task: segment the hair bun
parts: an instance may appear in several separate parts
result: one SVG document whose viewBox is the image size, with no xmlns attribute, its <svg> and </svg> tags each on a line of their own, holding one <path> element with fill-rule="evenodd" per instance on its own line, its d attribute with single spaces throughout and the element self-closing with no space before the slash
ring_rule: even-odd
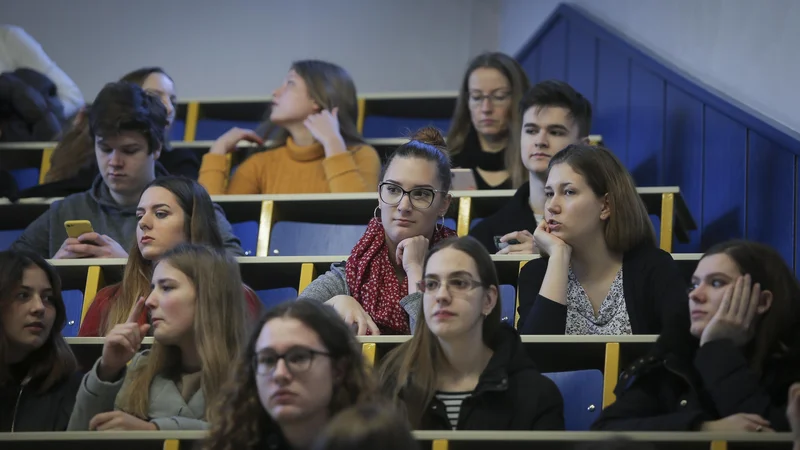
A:
<svg viewBox="0 0 800 450">
<path fill-rule="evenodd" d="M 411 137 L 411 139 L 426 144 L 442 148 L 446 147 L 445 140 L 440 130 L 432 126 L 428 126 L 418 129 Z"/>
</svg>

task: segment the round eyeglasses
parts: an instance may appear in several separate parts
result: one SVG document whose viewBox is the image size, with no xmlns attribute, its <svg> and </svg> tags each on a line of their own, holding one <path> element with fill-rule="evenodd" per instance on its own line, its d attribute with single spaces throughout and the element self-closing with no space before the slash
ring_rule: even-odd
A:
<svg viewBox="0 0 800 450">
<path fill-rule="evenodd" d="M 393 206 L 398 205 L 402 200 L 403 196 L 408 196 L 412 206 L 418 209 L 426 209 L 431 207 L 437 193 L 442 193 L 443 191 L 430 188 L 418 187 L 407 191 L 397 184 L 390 182 L 383 182 L 379 184 L 379 195 L 381 200 L 388 205 Z"/>
</svg>

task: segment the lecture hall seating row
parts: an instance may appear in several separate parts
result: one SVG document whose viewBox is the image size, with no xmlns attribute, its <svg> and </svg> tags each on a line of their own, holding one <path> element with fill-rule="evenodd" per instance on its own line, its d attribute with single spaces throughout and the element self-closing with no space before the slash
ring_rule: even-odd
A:
<svg viewBox="0 0 800 450">
<path fill-rule="evenodd" d="M 617 438 L 652 443 L 659 449 L 701 450 L 738 450 L 753 449 L 766 450 L 781 449 L 792 450 L 792 438 L 790 433 L 771 433 L 767 434 L 753 433 L 734 434 L 695 432 L 630 432 L 622 433 L 600 432 L 523 432 L 471 431 L 417 431 L 413 434 L 424 450 L 483 450 L 487 448 L 500 448 L 504 450 L 528 450 L 532 448 L 547 450 L 571 450 L 581 443 L 595 442 Z M 0 433 L 0 446 L 5 450 L 105 450 L 112 447 L 116 450 L 190 450 L 207 435 L 205 431 L 168 431 L 138 432 L 67 432 L 45 433 Z"/>
<path fill-rule="evenodd" d="M 221 206 L 240 237 L 247 256 L 302 256 L 347 254 L 363 232 L 378 203 L 376 192 L 366 193 L 264 195 L 231 195 L 213 196 L 213 200 Z M 672 252 L 674 238 L 682 242 L 688 242 L 690 231 L 696 229 L 696 224 L 688 210 L 678 187 L 643 187 L 637 189 L 654 221 L 662 249 Z M 465 236 L 478 220 L 495 212 L 514 194 L 514 190 L 491 191 L 454 191 L 450 209 L 447 214 L 447 225 L 456 229 L 460 236 Z M 14 234 L 11 230 L 22 230 L 46 210 L 55 199 L 23 199 L 16 203 L 0 198 L 0 231 L 0 250 L 13 242 Z M 325 224 L 330 226 L 314 226 L 311 232 L 298 223 Z"/>
</svg>

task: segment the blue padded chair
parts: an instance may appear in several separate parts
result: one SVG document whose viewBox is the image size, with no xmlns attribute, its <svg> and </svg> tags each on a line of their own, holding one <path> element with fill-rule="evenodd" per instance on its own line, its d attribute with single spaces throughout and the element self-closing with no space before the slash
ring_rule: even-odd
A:
<svg viewBox="0 0 800 450">
<path fill-rule="evenodd" d="M 366 225 L 341 225 L 284 221 L 273 224 L 268 256 L 337 256 L 348 255 L 366 230 Z"/>
<path fill-rule="evenodd" d="M 20 191 L 26 189 L 39 185 L 40 169 L 38 168 L 24 168 L 22 169 L 16 169 L 8 171 L 14 178 Z"/>
<path fill-rule="evenodd" d="M 298 294 L 296 289 L 291 287 L 286 287 L 282 288 L 276 288 L 256 291 L 257 295 L 266 309 L 269 309 L 283 302 L 293 300 L 297 298 Z"/>
<path fill-rule="evenodd" d="M 78 335 L 83 307 L 84 294 L 79 290 L 64 290 L 62 293 L 62 297 L 64 301 L 66 313 L 66 323 L 62 332 L 63 337 L 74 337 Z"/>
<path fill-rule="evenodd" d="M 173 123 L 169 130 L 169 141 L 184 141 L 185 135 L 185 127 L 186 125 L 184 120 L 180 120 L 176 119 Z"/>
<path fill-rule="evenodd" d="M 588 431 L 591 425 L 597 418 L 602 410 L 603 392 L 603 373 L 598 369 L 585 370 L 546 373 L 542 374 L 551 379 L 558 387 L 562 395 L 564 402 L 565 431 Z"/>
<path fill-rule="evenodd" d="M 516 291 L 515 286 L 506 284 L 500 286 L 500 295 L 502 303 L 501 316 L 502 321 L 514 326 L 516 305 Z"/>
<path fill-rule="evenodd" d="M 471 230 L 484 219 L 482 218 L 474 218 L 470 223 L 470 230 Z"/>
<path fill-rule="evenodd" d="M 261 123 L 257 121 L 230 120 L 214 119 L 200 119 L 198 121 L 195 136 L 195 141 L 215 140 L 221 136 L 232 128 L 236 127 L 255 130 Z"/>
<path fill-rule="evenodd" d="M 21 236 L 25 229 L 20 229 L 18 230 L 6 230 L 0 231 L 0 251 L 8 250 L 15 241 Z"/>
<path fill-rule="evenodd" d="M 453 230 L 457 230 L 457 224 L 456 219 L 450 218 L 445 218 L 444 222 L 444 226 Z"/>
<path fill-rule="evenodd" d="M 441 130 L 445 135 L 450 127 L 451 118 L 424 118 L 396 117 L 372 115 L 367 115 L 364 120 L 363 133 L 364 138 L 393 138 L 405 136 L 409 130 L 413 131 L 426 126 L 433 126 Z"/>
<path fill-rule="evenodd" d="M 242 249 L 244 250 L 246 256 L 255 256 L 256 254 L 259 226 L 258 222 L 254 221 L 248 221 L 246 222 L 235 223 L 231 224 L 233 234 L 240 240 Z"/>
</svg>

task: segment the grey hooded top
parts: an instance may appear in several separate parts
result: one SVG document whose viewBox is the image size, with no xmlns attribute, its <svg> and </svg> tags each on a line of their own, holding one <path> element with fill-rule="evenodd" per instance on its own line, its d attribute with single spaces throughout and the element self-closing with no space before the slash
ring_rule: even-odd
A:
<svg viewBox="0 0 800 450">
<path fill-rule="evenodd" d="M 89 220 L 96 232 L 107 235 L 118 243 L 127 251 L 135 241 L 137 221 L 136 214 L 136 205 L 122 206 L 116 203 L 102 177 L 98 175 L 88 191 L 71 195 L 55 202 L 40 216 L 28 226 L 11 248 L 15 250 L 23 250 L 33 252 L 45 258 L 53 257 L 67 238 L 64 222 L 68 220 Z M 232 233 L 232 229 L 221 208 L 215 204 L 219 229 L 226 249 L 234 256 L 240 256 L 244 254 L 238 238 Z M 156 163 L 156 176 L 169 175 L 160 165 Z"/>
</svg>

